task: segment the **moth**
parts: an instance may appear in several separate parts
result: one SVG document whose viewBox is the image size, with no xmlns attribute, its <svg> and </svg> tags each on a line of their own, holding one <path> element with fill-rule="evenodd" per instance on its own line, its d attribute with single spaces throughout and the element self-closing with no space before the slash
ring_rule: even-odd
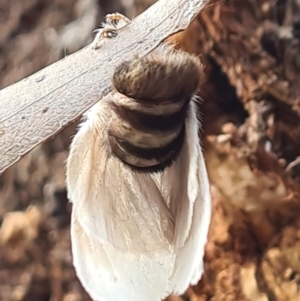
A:
<svg viewBox="0 0 300 301">
<path fill-rule="evenodd" d="M 201 74 L 201 66 L 198 58 L 180 50 L 175 50 L 171 45 L 163 44 L 146 56 L 124 62 L 116 68 L 112 78 L 113 90 L 87 112 L 72 142 L 67 163 L 67 180 L 68 196 L 73 204 L 71 223 L 71 234 L 73 261 L 78 277 L 86 290 L 94 300 L 117 301 L 158 301 L 172 294 L 183 294 L 190 284 L 196 284 L 202 276 L 204 249 L 211 217 L 211 202 L 208 178 L 198 134 L 201 125 L 197 117 L 196 95 Z M 107 22 L 97 35 L 92 47 L 97 48 L 99 39 L 116 36 L 116 30 L 130 21 L 119 13 L 107 16 Z"/>
</svg>

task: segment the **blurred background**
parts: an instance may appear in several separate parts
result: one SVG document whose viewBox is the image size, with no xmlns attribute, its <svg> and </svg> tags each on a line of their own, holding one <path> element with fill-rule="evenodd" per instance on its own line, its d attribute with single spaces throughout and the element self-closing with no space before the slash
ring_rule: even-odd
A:
<svg viewBox="0 0 300 301">
<path fill-rule="evenodd" d="M 225 0 L 210 2 L 198 16 L 185 33 L 174 36 L 182 48 L 198 55 L 204 65 L 200 95 L 204 99 L 200 106 L 203 121 L 202 142 L 210 179 L 213 202 L 213 216 L 205 256 L 205 273 L 197 286 L 188 289 L 185 295 L 180 297 L 170 296 L 169 300 L 214 301 L 300 301 L 300 63 L 300 0 Z M 70 142 L 76 130 L 77 120 L 55 137 L 35 149 L 0 176 L 0 301 L 86 301 L 90 300 L 78 281 L 73 267 L 70 249 L 69 226 L 71 208 L 67 198 L 65 182 L 65 162 Z M 120 12 L 130 17 L 137 16 L 155 1 L 146 0 L 0 0 L 0 89 L 5 87 L 78 50 L 92 41 L 94 29 L 98 28 L 107 13 Z"/>
</svg>

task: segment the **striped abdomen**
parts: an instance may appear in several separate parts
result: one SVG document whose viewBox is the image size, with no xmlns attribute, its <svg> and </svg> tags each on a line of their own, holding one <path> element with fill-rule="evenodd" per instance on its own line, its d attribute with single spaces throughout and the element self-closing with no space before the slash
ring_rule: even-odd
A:
<svg viewBox="0 0 300 301">
<path fill-rule="evenodd" d="M 113 78 L 114 91 L 112 95 L 112 107 L 115 114 L 109 132 L 109 140 L 114 154 L 127 164 L 140 170 L 150 171 L 161 170 L 172 163 L 181 150 L 185 136 L 185 122 L 189 109 L 189 104 L 197 90 L 200 79 L 201 65 L 199 59 L 184 52 L 177 51 L 164 46 L 147 56 L 122 63 L 115 71 Z"/>
</svg>

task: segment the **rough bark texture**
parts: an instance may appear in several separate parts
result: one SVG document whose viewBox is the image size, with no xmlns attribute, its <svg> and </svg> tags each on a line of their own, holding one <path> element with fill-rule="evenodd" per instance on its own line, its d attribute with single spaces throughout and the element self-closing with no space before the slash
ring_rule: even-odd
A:
<svg viewBox="0 0 300 301">
<path fill-rule="evenodd" d="M 170 300 L 259 301 L 281 301 L 300 300 L 300 104 L 300 0 L 245 0 L 229 1 L 214 1 L 202 12 L 185 33 L 180 33 L 173 37 L 182 49 L 199 54 L 204 66 L 204 72 L 201 95 L 204 100 L 201 106 L 204 129 L 202 135 L 203 144 L 211 185 L 213 200 L 213 216 L 205 258 L 205 274 L 197 286 L 189 289 L 183 297 L 170 296 Z M 0 300 L 41 301 L 85 301 L 90 300 L 77 279 L 72 265 L 69 234 L 69 220 L 70 208 L 67 200 L 64 179 L 64 163 L 67 156 L 69 143 L 76 127 L 75 123 L 51 140 L 38 147 L 0 177 L 0 219 L 2 223 L 0 234 Z M 10 84 L 32 73 L 87 44 L 92 38 L 92 30 L 101 22 L 104 13 L 118 11 L 130 16 L 138 14 L 151 4 L 153 0 L 111 1 L 81 0 L 0 0 L 0 88 Z"/>
</svg>

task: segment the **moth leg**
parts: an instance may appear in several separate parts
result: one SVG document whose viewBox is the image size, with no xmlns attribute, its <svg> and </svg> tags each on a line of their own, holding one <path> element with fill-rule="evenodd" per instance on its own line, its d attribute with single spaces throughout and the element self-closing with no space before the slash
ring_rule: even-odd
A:
<svg viewBox="0 0 300 301">
<path fill-rule="evenodd" d="M 97 50 L 100 46 L 100 42 L 102 39 L 109 38 L 113 38 L 117 36 L 118 34 L 117 30 L 123 27 L 131 22 L 130 19 L 119 13 L 114 13 L 110 14 L 105 15 L 105 22 L 102 24 L 103 28 L 98 30 L 95 38 L 92 44 L 92 48 Z"/>
<path fill-rule="evenodd" d="M 119 28 L 120 24 L 122 27 L 131 22 L 130 19 L 123 15 L 119 13 L 114 13 L 110 14 L 107 14 L 105 17 L 106 22 L 115 26 Z"/>
</svg>

